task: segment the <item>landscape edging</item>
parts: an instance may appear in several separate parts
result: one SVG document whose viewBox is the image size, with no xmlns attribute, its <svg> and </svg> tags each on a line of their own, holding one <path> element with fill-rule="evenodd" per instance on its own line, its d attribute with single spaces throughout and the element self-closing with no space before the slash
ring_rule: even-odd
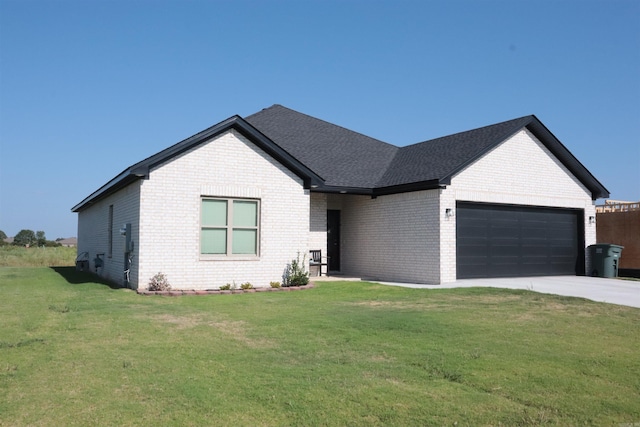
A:
<svg viewBox="0 0 640 427">
<path fill-rule="evenodd" d="M 135 292 L 140 295 L 180 296 L 187 295 L 220 295 L 239 294 L 263 292 L 293 291 L 310 289 L 316 286 L 312 283 L 309 284 L 302 286 L 281 287 L 277 288 L 267 287 L 254 288 L 243 290 L 244 289 L 224 290 L 215 289 L 199 290 L 194 289 L 192 290 L 178 290 L 180 289 L 164 291 L 150 291 L 146 289 L 139 289 Z"/>
</svg>

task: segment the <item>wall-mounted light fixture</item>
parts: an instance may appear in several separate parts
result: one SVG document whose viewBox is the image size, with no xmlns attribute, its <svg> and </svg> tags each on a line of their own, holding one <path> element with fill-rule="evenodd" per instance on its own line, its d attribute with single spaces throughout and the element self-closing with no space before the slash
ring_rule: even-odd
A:
<svg viewBox="0 0 640 427">
<path fill-rule="evenodd" d="M 445 211 L 445 216 L 446 218 L 450 218 L 454 216 L 454 212 L 452 208 L 446 208 Z"/>
<path fill-rule="evenodd" d="M 595 224 L 595 216 L 589 216 L 589 224 Z"/>
</svg>

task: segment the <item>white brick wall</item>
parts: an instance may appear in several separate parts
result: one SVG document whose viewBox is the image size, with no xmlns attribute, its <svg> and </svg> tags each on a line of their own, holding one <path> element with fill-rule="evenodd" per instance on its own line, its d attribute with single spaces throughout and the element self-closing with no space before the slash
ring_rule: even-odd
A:
<svg viewBox="0 0 640 427">
<path fill-rule="evenodd" d="M 317 193 L 311 193 L 310 199 L 309 240 L 309 249 L 321 249 L 323 258 L 327 256 L 327 194 Z M 318 275 L 317 266 L 315 271 L 310 271 L 310 275 Z M 325 272 L 328 267 L 323 267 L 323 272 Z"/>
<path fill-rule="evenodd" d="M 442 196 L 442 211 L 440 217 L 442 246 L 443 262 L 441 273 L 443 282 L 454 281 L 456 276 L 455 251 L 455 217 L 449 220 L 444 218 L 444 209 L 451 208 L 455 211 L 455 200 L 467 201 L 538 206 L 575 208 L 584 210 L 585 226 L 585 246 L 595 243 L 595 224 L 588 224 L 588 217 L 595 215 L 595 207 L 589 191 L 527 130 L 522 130 L 468 167 L 452 179 L 451 185 L 444 190 Z"/>
<path fill-rule="evenodd" d="M 437 216 L 440 226 L 440 256 L 441 262 L 439 266 L 440 275 L 438 283 L 448 283 L 456 280 L 456 228 L 455 207 L 456 205 L 455 192 L 445 189 L 440 191 L 440 207 Z M 454 217 L 447 217 L 445 213 L 446 209 L 452 209 Z"/>
<path fill-rule="evenodd" d="M 139 287 L 145 288 L 150 278 L 159 271 L 165 274 L 174 289 L 211 289 L 235 281 L 238 285 L 249 281 L 256 287 L 269 286 L 269 281 L 281 281 L 285 266 L 300 251 L 301 255 L 309 251 L 310 194 L 302 186 L 303 181 L 235 131 L 230 131 L 150 171 L 150 180 L 143 181 L 141 188 L 141 209 L 139 253 Z M 260 255 L 257 259 L 206 259 L 200 256 L 200 205 L 202 196 L 253 198 L 261 200 Z"/>
<path fill-rule="evenodd" d="M 327 194 L 317 193 L 312 193 L 310 199 L 310 215 L 309 226 L 310 232 L 309 239 L 309 249 L 321 249 L 323 256 L 326 255 L 327 247 Z"/>
<path fill-rule="evenodd" d="M 438 190 L 423 191 L 382 196 L 373 199 L 368 196 L 343 196 L 342 200 L 341 223 L 342 227 L 341 240 L 341 257 L 343 273 L 372 279 L 424 283 L 438 283 L 440 274 L 439 267 L 439 234 L 437 217 L 439 209 Z"/>
<path fill-rule="evenodd" d="M 119 285 L 123 285 L 124 269 L 124 238 L 119 231 L 122 226 L 127 223 L 132 223 L 132 238 L 134 242 L 133 263 L 130 275 L 131 283 L 137 283 L 138 273 L 137 267 L 138 253 L 138 232 L 140 181 L 128 186 L 117 193 L 99 201 L 78 214 L 78 254 L 89 251 L 90 266 L 92 271 L 96 272 L 94 260 L 97 254 L 103 254 L 104 268 L 97 270 L 100 276 Z M 108 257 L 109 206 L 113 204 L 112 252 L 112 256 Z"/>
</svg>

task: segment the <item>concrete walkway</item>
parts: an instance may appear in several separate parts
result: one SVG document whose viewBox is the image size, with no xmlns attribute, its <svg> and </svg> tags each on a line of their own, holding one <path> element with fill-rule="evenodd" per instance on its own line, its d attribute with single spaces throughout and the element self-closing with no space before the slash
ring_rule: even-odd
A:
<svg viewBox="0 0 640 427">
<path fill-rule="evenodd" d="M 387 285 L 424 289 L 434 289 L 468 287 L 488 287 L 529 290 L 542 293 L 585 298 L 595 301 L 640 308 L 640 281 L 635 281 L 577 276 L 546 276 L 542 277 L 512 278 L 482 279 L 467 279 L 440 285 L 425 285 L 389 282 L 371 281 Z"/>
</svg>

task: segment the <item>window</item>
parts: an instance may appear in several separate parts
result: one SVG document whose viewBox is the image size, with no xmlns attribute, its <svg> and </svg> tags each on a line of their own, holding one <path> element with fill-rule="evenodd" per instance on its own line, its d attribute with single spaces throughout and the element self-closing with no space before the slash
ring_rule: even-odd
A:
<svg viewBox="0 0 640 427">
<path fill-rule="evenodd" d="M 113 253 L 113 205 L 109 205 L 108 218 L 108 250 L 107 254 L 109 258 L 111 258 Z"/>
<path fill-rule="evenodd" d="M 258 256 L 259 229 L 259 200 L 235 199 L 203 198 L 201 206 L 201 235 L 200 250 L 203 255 L 238 256 Z"/>
</svg>

